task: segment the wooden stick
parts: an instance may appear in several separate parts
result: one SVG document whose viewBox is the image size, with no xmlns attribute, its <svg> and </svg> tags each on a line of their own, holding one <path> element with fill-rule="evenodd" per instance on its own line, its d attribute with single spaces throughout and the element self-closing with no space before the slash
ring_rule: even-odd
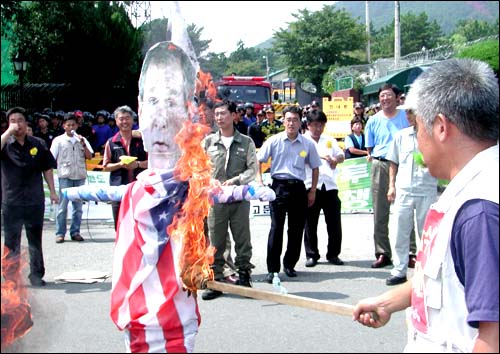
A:
<svg viewBox="0 0 500 354">
<path fill-rule="evenodd" d="M 265 300 L 288 305 L 302 307 L 319 311 L 333 313 L 348 316 L 352 316 L 352 313 L 354 306 L 345 304 L 310 298 L 298 296 L 290 294 L 284 294 L 248 287 L 240 286 L 222 282 L 214 281 L 207 281 L 207 288 L 224 292 L 262 300 Z"/>
</svg>

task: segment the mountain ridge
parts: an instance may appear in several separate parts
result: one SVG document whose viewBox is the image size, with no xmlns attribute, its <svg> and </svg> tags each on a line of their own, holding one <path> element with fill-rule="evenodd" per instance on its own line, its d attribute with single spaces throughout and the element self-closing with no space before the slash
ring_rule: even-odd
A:
<svg viewBox="0 0 500 354">
<path fill-rule="evenodd" d="M 478 19 L 492 22 L 498 19 L 499 7 L 499 1 L 400 1 L 400 14 L 405 14 L 411 12 L 417 15 L 423 12 L 427 14 L 429 22 L 435 21 L 439 24 L 444 35 L 449 35 L 454 29 L 459 20 L 470 19 Z M 370 22 L 375 30 L 377 30 L 391 23 L 394 17 L 394 1 L 369 1 Z M 357 18 L 360 23 L 365 23 L 365 1 L 339 1 L 334 4 L 336 9 L 345 9 L 353 18 Z M 272 37 L 267 40 L 255 46 L 255 48 L 262 49 L 267 49 L 272 47 L 273 41 Z"/>
</svg>

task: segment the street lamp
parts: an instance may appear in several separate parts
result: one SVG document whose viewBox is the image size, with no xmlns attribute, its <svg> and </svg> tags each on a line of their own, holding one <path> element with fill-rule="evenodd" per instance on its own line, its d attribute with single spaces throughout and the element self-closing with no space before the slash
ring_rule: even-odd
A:
<svg viewBox="0 0 500 354">
<path fill-rule="evenodd" d="M 269 66 L 268 57 L 269 56 L 265 55 L 261 58 L 264 58 L 266 61 L 266 80 L 269 81 Z"/>
<path fill-rule="evenodd" d="M 20 105 L 22 106 L 24 103 L 23 99 L 24 89 L 24 75 L 27 70 L 28 62 L 24 59 L 23 55 L 18 52 L 15 57 L 13 61 L 15 71 L 18 75 L 19 77 L 20 91 Z"/>
</svg>

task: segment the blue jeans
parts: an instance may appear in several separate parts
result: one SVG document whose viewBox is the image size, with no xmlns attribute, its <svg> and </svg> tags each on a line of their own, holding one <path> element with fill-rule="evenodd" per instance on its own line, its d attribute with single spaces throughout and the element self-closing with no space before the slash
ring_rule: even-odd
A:
<svg viewBox="0 0 500 354">
<path fill-rule="evenodd" d="M 59 178 L 59 196 L 60 200 L 59 202 L 56 220 L 56 236 L 65 236 L 67 228 L 66 226 L 67 214 L 67 209 L 69 200 L 62 195 L 62 189 L 81 186 L 85 184 L 86 179 L 73 180 L 66 178 Z M 83 212 L 82 207 L 83 202 L 79 201 L 72 201 L 72 216 L 70 230 L 70 236 L 80 233 L 80 228 L 82 217 Z"/>
</svg>

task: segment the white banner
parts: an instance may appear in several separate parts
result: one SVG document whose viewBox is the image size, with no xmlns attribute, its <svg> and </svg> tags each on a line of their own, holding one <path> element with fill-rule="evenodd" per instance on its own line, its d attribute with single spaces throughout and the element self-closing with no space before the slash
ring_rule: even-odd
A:
<svg viewBox="0 0 500 354">
<path fill-rule="evenodd" d="M 371 212 L 371 196 L 369 188 L 370 181 L 369 176 L 369 167 L 365 159 L 361 158 L 347 161 L 339 165 L 339 177 L 337 181 L 339 188 L 339 196 L 342 201 L 342 213 L 365 211 Z M 84 202 L 82 219 L 91 219 L 113 221 L 111 205 L 107 203 L 90 201 L 91 202 Z M 109 172 L 93 171 L 87 171 L 87 184 L 103 187 L 109 186 Z M 265 215 L 270 216 L 269 202 L 264 202 L 257 200 L 251 200 L 250 217 Z M 44 180 L 45 200 L 45 219 L 53 221 L 57 212 L 57 205 L 51 206 L 50 201 L 48 188 Z M 271 185 L 272 181 L 269 173 L 264 173 L 262 177 L 264 185 Z M 364 201 L 362 206 L 357 204 L 352 200 L 354 195 L 358 196 L 363 191 L 361 198 Z M 54 170 L 54 179 L 56 191 L 58 186 L 57 170 Z M 69 201 L 67 218 L 71 219 L 72 205 Z M 358 173 L 361 167 L 363 170 L 363 179 L 360 179 Z"/>
<path fill-rule="evenodd" d="M 82 219 L 113 221 L 112 209 L 111 204 L 100 202 L 89 201 L 91 202 L 83 202 L 83 212 Z M 92 185 L 105 186 L 109 186 L 109 172 L 91 171 L 87 171 L 87 184 Z M 45 203 L 45 219 L 47 220 L 54 221 L 57 214 L 58 205 L 51 205 L 50 200 L 50 194 L 44 179 Z M 54 170 L 54 182 L 56 191 L 59 191 L 59 186 L 57 174 L 57 170 Z M 70 220 L 72 212 L 72 201 L 68 202 L 67 219 Z"/>
</svg>

